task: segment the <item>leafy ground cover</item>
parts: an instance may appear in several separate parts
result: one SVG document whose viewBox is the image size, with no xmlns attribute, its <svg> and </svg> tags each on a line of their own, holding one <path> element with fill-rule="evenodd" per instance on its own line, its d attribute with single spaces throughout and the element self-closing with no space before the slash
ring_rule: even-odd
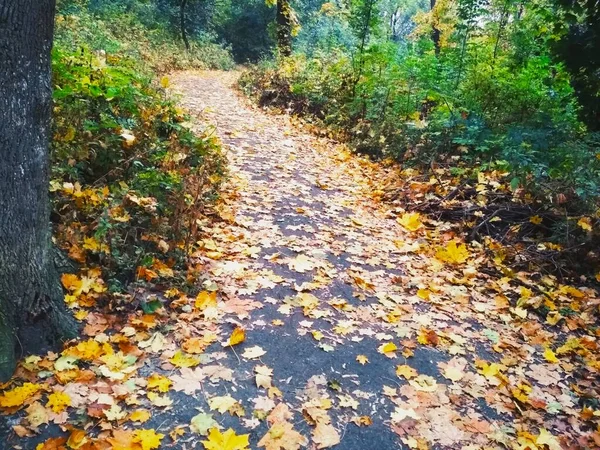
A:
<svg viewBox="0 0 600 450">
<path fill-rule="evenodd" d="M 550 275 L 511 269 L 499 244 L 491 256 L 481 241 L 466 242 L 461 229 L 436 217 L 407 211 L 415 197 L 391 206 L 379 188 L 390 174 L 384 167 L 351 153 L 345 146 L 306 131 L 306 125 L 288 116 L 269 116 L 240 100 L 232 88 L 236 76 L 222 72 L 174 75 L 172 81 L 184 94 L 184 106 L 204 119 L 193 126 L 205 144 L 208 135 L 219 135 L 230 161 L 230 177 L 213 212 L 194 218 L 197 230 L 187 247 L 176 239 L 150 239 L 156 252 L 135 274 L 148 285 L 125 291 L 108 290 L 102 273 L 89 267 L 64 278 L 69 300 L 84 327 L 82 340 L 69 343 L 62 352 L 26 358 L 13 381 L 2 387 L 0 432 L 9 448 L 63 449 L 106 449 L 205 448 L 211 450 L 327 448 L 355 449 L 376 448 L 495 448 L 528 449 L 595 448 L 600 444 L 600 406 L 598 402 L 598 292 L 579 281 L 567 284 Z M 117 221 L 154 209 L 148 193 L 127 194 L 104 215 Z M 72 189 L 61 180 L 56 184 L 58 199 L 75 197 L 66 207 L 69 214 L 80 214 L 94 197 L 85 187 Z M 88 235 L 82 250 L 86 263 L 104 257 L 103 245 L 114 245 L 100 236 Z M 132 127 L 117 134 L 124 152 L 150 131 Z M 175 258 L 155 256 L 175 248 L 183 251 L 188 268 L 176 271 Z M 427 195 L 434 181 L 412 180 L 414 196 Z M 119 185 L 94 194 L 103 202 L 126 188 Z M 163 207 L 171 206 L 182 194 L 164 199 Z"/>
</svg>

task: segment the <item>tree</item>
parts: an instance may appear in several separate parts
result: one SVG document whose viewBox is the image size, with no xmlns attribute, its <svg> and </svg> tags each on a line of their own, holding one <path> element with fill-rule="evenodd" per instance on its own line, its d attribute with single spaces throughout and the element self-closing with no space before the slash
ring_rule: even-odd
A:
<svg viewBox="0 0 600 450">
<path fill-rule="evenodd" d="M 52 44 L 55 0 L 0 0 L 0 247 L 0 381 L 6 381 L 13 373 L 17 359 L 17 345 L 21 352 L 35 351 L 47 344 L 61 339 L 74 337 L 77 333 L 76 323 L 66 310 L 62 288 L 54 262 L 51 238 L 49 193 L 49 143 L 51 103 L 51 80 L 50 55 Z"/>
<path fill-rule="evenodd" d="M 180 26 L 181 36 L 184 43 L 187 51 L 191 50 L 190 49 L 190 45 L 186 30 L 185 21 L 185 11 L 188 0 L 181 0 L 180 3 Z"/>
<path fill-rule="evenodd" d="M 289 57 L 292 52 L 292 39 L 294 23 L 294 12 L 288 0 L 277 0 L 276 3 L 277 11 L 276 15 L 277 35 L 277 45 L 280 56 L 285 57 Z"/>
</svg>

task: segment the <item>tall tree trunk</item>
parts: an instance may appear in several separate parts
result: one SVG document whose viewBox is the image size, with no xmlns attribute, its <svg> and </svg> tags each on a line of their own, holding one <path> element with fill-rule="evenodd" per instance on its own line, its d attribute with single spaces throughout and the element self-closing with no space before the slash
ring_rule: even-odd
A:
<svg viewBox="0 0 600 450">
<path fill-rule="evenodd" d="M 277 33 L 277 43 L 280 56 L 285 57 L 289 57 L 292 52 L 292 28 L 291 7 L 288 0 L 277 0 L 277 11 L 276 15 Z"/>
<path fill-rule="evenodd" d="M 436 4 L 436 0 L 430 0 L 430 4 L 432 13 L 432 28 L 431 37 L 434 44 L 435 52 L 436 56 L 439 56 L 441 49 L 440 38 L 441 40 L 441 33 L 437 26 L 435 22 L 435 15 L 434 11 Z"/>
<path fill-rule="evenodd" d="M 185 45 L 187 51 L 190 51 L 190 45 L 186 30 L 185 21 L 185 9 L 187 5 L 187 0 L 181 0 L 180 7 L 180 26 L 182 39 Z"/>
<path fill-rule="evenodd" d="M 0 382 L 10 378 L 16 365 L 17 360 L 23 353 L 37 350 L 60 339 L 74 337 L 78 331 L 75 322 L 66 309 L 58 273 L 54 266 L 52 255 L 49 194 L 49 145 L 51 102 L 51 77 L 50 54 L 52 46 L 55 0 L 0 0 Z"/>
</svg>

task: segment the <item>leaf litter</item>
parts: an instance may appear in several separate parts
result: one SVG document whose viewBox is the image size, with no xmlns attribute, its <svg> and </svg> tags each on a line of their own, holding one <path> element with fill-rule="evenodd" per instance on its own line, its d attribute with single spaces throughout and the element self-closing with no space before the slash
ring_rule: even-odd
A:
<svg viewBox="0 0 600 450">
<path fill-rule="evenodd" d="M 230 157 L 231 177 L 218 207 L 219 217 L 201 223 L 202 237 L 190 250 L 190 274 L 199 289 L 194 293 L 184 292 L 168 281 L 176 275 L 169 266 L 159 262 L 138 274 L 153 287 L 143 308 L 135 311 L 114 309 L 99 300 L 110 296 L 98 270 L 90 269 L 63 277 L 67 300 L 84 326 L 84 336 L 58 353 L 24 358 L 14 379 L 0 388 L 0 409 L 11 430 L 7 445 L 24 449 L 112 449 L 201 448 L 216 450 L 328 448 L 363 449 L 360 436 L 365 432 L 374 448 L 494 448 L 527 449 L 593 448 L 600 446 L 598 319 L 599 294 L 583 283 L 568 285 L 542 273 L 511 272 L 500 256 L 491 258 L 482 250 L 484 243 L 466 242 L 458 229 L 420 214 L 394 209 L 380 200 L 377 187 L 387 175 L 382 167 L 350 153 L 343 145 L 309 134 L 308 126 L 287 116 L 268 116 L 240 99 L 231 87 L 232 75 L 220 73 L 182 74 L 172 77 L 188 109 L 204 114 L 197 127 L 215 127 Z"/>
</svg>

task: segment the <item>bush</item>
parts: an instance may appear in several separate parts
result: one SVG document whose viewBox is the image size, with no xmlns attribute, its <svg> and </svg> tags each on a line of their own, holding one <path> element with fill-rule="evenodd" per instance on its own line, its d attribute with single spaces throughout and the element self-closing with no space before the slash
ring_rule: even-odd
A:
<svg viewBox="0 0 600 450">
<path fill-rule="evenodd" d="M 141 277 L 149 280 L 161 276 L 172 276 L 173 269 L 184 268 L 187 252 L 194 239 L 200 219 L 217 197 L 225 166 L 218 144 L 213 138 L 194 135 L 186 126 L 184 112 L 166 95 L 167 78 L 162 79 L 163 88 L 153 85 L 150 77 L 140 74 L 138 61 L 122 56 L 102 56 L 83 50 L 74 53 L 58 46 L 53 53 L 54 110 L 51 190 L 57 243 L 75 260 L 88 267 L 99 263 L 116 288 Z"/>
</svg>

